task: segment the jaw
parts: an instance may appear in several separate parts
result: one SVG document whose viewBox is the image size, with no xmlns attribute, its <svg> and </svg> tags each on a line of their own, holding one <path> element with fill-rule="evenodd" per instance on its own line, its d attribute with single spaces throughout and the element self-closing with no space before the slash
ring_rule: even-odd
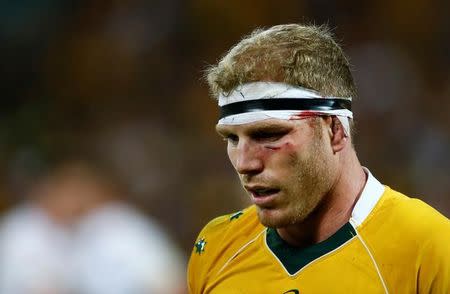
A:
<svg viewBox="0 0 450 294">
<path fill-rule="evenodd" d="M 321 194 L 314 195 L 309 193 L 307 197 L 298 195 L 296 201 L 279 202 L 271 206 L 256 206 L 257 208 L 258 216 L 262 224 L 268 227 L 279 228 L 293 226 L 302 226 L 304 223 L 317 216 L 317 212 L 321 210 L 321 204 L 326 197 Z"/>
<path fill-rule="evenodd" d="M 262 208 L 258 206 L 256 206 L 259 219 L 262 224 L 267 227 L 271 227 L 276 228 L 283 224 L 283 214 L 279 209 L 273 208 Z"/>
<path fill-rule="evenodd" d="M 259 219 L 262 224 L 267 227 L 277 228 L 291 225 L 294 219 L 299 220 L 293 216 L 293 212 L 289 208 L 271 207 L 261 207 L 257 206 L 257 210 Z"/>
</svg>

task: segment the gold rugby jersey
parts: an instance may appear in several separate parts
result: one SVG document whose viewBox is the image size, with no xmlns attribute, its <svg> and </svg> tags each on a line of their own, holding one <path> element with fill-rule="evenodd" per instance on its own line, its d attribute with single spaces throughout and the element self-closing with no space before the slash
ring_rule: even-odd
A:
<svg viewBox="0 0 450 294">
<path fill-rule="evenodd" d="M 450 293 L 450 221 L 422 201 L 410 198 L 382 185 L 369 173 L 368 181 L 352 213 L 350 220 L 329 238 L 317 244 L 301 249 L 290 246 L 282 240 L 275 230 L 261 225 L 254 206 L 233 214 L 222 216 L 211 221 L 200 233 L 193 249 L 188 268 L 188 280 L 189 292 L 193 294 L 202 293 L 224 294 L 245 293 L 295 294 L 346 293 L 424 293 L 434 293 L 439 294 Z"/>
</svg>

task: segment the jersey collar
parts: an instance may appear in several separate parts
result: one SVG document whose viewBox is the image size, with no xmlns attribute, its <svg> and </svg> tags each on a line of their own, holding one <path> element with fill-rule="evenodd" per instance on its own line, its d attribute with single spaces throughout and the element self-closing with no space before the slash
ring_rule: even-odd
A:
<svg viewBox="0 0 450 294">
<path fill-rule="evenodd" d="M 364 221 L 373 209 L 383 194 L 385 190 L 385 186 L 380 183 L 371 173 L 367 168 L 363 167 L 364 170 L 367 175 L 367 180 L 360 197 L 355 206 L 352 212 L 351 219 L 351 223 L 356 227 L 360 226 Z"/>
</svg>

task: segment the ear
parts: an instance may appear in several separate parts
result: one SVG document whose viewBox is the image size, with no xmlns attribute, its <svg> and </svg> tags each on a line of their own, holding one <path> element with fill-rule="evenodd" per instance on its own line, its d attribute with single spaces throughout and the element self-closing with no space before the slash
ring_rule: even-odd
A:
<svg viewBox="0 0 450 294">
<path fill-rule="evenodd" d="M 326 121 L 328 124 L 328 132 L 330 136 L 330 141 L 332 149 L 334 153 L 340 152 L 346 145 L 348 141 L 348 139 L 346 135 L 345 134 L 344 128 L 339 119 L 335 116 L 329 116 L 331 117 L 327 117 Z"/>
</svg>

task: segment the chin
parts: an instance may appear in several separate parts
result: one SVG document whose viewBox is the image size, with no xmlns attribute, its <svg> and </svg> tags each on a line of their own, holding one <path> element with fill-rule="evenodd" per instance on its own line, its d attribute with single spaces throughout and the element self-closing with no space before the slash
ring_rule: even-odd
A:
<svg viewBox="0 0 450 294">
<path fill-rule="evenodd" d="M 260 221 L 264 226 L 272 228 L 280 228 L 302 223 L 309 216 L 313 210 L 301 212 L 283 211 L 279 209 L 273 209 L 259 208 L 258 206 L 258 216 Z"/>
<path fill-rule="evenodd" d="M 274 228 L 278 228 L 287 226 L 292 224 L 294 218 L 287 213 L 279 210 L 280 209 L 275 209 L 259 208 L 258 206 L 258 216 L 261 223 L 262 224 L 267 227 Z"/>
</svg>

